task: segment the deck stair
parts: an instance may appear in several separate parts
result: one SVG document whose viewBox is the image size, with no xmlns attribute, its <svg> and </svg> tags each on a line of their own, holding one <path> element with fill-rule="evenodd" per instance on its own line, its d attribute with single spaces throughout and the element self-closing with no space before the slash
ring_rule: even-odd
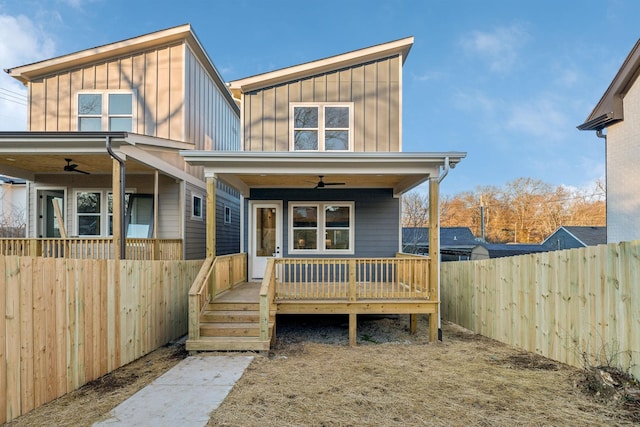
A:
<svg viewBox="0 0 640 427">
<path fill-rule="evenodd" d="M 200 315 L 200 336 L 198 340 L 198 350 L 213 351 L 221 350 L 228 351 L 264 351 L 269 350 L 275 324 L 275 313 L 270 313 L 269 330 L 269 340 L 260 340 L 259 305 L 259 284 L 247 283 L 219 295 L 211 302 L 205 306 Z"/>
</svg>

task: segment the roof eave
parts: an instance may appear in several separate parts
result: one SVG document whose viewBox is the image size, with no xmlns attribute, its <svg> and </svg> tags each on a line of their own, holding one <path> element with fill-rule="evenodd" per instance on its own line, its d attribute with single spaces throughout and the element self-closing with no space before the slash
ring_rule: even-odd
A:
<svg viewBox="0 0 640 427">
<path fill-rule="evenodd" d="M 229 87 L 234 94 L 242 93 L 279 84 L 284 82 L 300 79 L 321 73 L 327 72 L 396 55 L 400 55 L 403 65 L 414 42 L 413 36 L 353 51 L 269 72 L 229 82 Z"/>
<path fill-rule="evenodd" d="M 631 50 L 605 92 L 583 124 L 576 127 L 580 130 L 600 130 L 623 119 L 623 98 L 635 81 L 640 73 L 640 38 Z"/>
</svg>

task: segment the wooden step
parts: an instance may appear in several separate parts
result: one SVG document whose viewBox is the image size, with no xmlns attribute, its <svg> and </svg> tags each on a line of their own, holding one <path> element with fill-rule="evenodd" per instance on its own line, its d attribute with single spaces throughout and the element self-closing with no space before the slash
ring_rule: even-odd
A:
<svg viewBox="0 0 640 427">
<path fill-rule="evenodd" d="M 202 337 L 197 340 L 186 340 L 186 350 L 189 351 L 268 351 L 270 347 L 270 342 L 261 340 L 257 337 Z"/>
<path fill-rule="evenodd" d="M 215 337 L 227 337 L 231 336 L 242 337 L 258 337 L 260 334 L 260 324 L 257 322 L 244 323 L 236 322 L 211 322 L 207 323 L 201 323 L 200 328 L 200 336 Z"/>
<path fill-rule="evenodd" d="M 238 302 L 226 302 L 228 301 L 221 302 L 217 301 L 213 301 L 205 306 L 205 311 L 225 310 L 244 311 L 259 311 L 260 306 L 259 302 L 248 302 L 244 301 Z"/>
<path fill-rule="evenodd" d="M 259 322 L 259 311 L 255 310 L 207 310 L 202 313 L 200 319 L 202 323 L 212 322 L 239 323 L 248 323 Z"/>
</svg>

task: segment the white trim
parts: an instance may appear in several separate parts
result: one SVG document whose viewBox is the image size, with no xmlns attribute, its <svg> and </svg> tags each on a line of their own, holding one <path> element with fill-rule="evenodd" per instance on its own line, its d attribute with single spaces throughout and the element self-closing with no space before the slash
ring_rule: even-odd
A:
<svg viewBox="0 0 640 427">
<path fill-rule="evenodd" d="M 248 256 L 248 275 L 252 279 L 257 278 L 253 276 L 253 266 L 255 254 L 254 253 L 253 241 L 254 229 L 254 209 L 256 205 L 276 206 L 276 228 L 278 232 L 276 235 L 276 244 L 279 251 L 276 257 L 282 257 L 283 253 L 283 218 L 283 204 L 282 200 L 250 200 L 248 210 L 248 246 L 247 250 Z"/>
<path fill-rule="evenodd" d="M 33 206 L 33 212 L 31 212 L 33 223 L 35 227 L 34 234 L 34 238 L 39 238 L 39 235 L 42 231 L 40 221 L 40 213 L 39 192 L 42 191 L 63 191 L 63 203 L 62 210 L 65 229 L 68 231 L 70 222 L 68 215 L 69 211 L 68 196 L 68 187 L 60 186 L 45 186 L 41 187 L 34 183 L 32 196 L 34 201 Z"/>
<path fill-rule="evenodd" d="M 137 133 L 137 92 L 133 89 L 124 89 L 110 90 L 106 89 L 104 90 L 79 90 L 72 95 L 74 99 L 72 117 L 75 118 L 75 129 L 80 132 L 79 96 L 86 94 L 97 94 L 101 95 L 101 104 L 102 110 L 100 116 L 96 115 L 83 115 L 83 117 L 101 117 L 101 128 L 97 131 L 111 131 L 109 128 L 109 119 L 112 117 L 129 117 L 129 115 L 117 115 L 111 116 L 108 111 L 109 105 L 109 95 L 114 94 L 130 94 L 132 103 L 131 108 L 131 129 L 125 132 Z"/>
<path fill-rule="evenodd" d="M 354 102 L 291 102 L 289 108 L 289 150 L 297 152 L 353 152 L 354 114 Z M 343 130 L 348 131 L 348 148 L 345 150 L 326 150 L 325 143 L 325 135 L 326 131 L 325 122 L 325 111 L 327 107 L 346 107 L 349 111 L 349 121 L 348 128 Z M 313 129 L 308 129 L 317 131 L 318 137 L 318 148 L 315 150 L 296 150 L 295 145 L 295 120 L 294 111 L 296 107 L 314 107 L 318 109 L 318 127 Z"/>
<path fill-rule="evenodd" d="M 206 199 L 203 194 L 195 191 L 190 191 L 190 203 L 191 201 L 190 218 L 191 220 L 204 221 L 205 217 L 204 212 L 204 206 Z M 200 199 L 200 215 L 196 215 L 195 210 L 195 199 Z"/>
<path fill-rule="evenodd" d="M 353 255 L 355 252 L 355 202 L 351 201 L 290 201 L 288 204 L 288 222 L 287 226 L 288 236 L 288 254 L 297 255 L 307 254 L 310 255 Z M 317 249 L 295 249 L 293 233 L 293 211 L 294 207 L 318 207 L 317 218 L 318 224 L 316 230 Z M 327 231 L 325 212 L 327 206 L 349 207 L 349 227 L 340 229 L 349 229 L 349 249 L 325 249 L 326 242 L 324 237 Z"/>
</svg>

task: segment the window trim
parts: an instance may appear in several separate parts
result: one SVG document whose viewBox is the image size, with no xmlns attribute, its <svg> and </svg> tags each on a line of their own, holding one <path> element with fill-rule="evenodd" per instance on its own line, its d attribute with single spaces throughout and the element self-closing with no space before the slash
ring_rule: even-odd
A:
<svg viewBox="0 0 640 427">
<path fill-rule="evenodd" d="M 232 212 L 231 207 L 227 206 L 229 205 L 225 205 L 223 206 L 224 210 L 224 223 L 227 224 L 231 224 L 232 222 Z"/>
<path fill-rule="evenodd" d="M 333 255 L 351 255 L 355 254 L 355 201 L 290 201 L 288 204 L 288 227 L 287 225 L 289 254 L 310 254 Z M 295 207 L 316 207 L 318 211 L 318 223 L 316 239 L 318 243 L 318 249 L 295 249 L 294 240 L 293 215 L 293 211 Z M 349 207 L 349 249 L 326 249 L 326 232 L 327 228 L 336 228 L 334 227 L 327 227 L 326 222 L 325 210 L 327 206 Z"/>
<path fill-rule="evenodd" d="M 191 219 L 194 220 L 203 221 L 204 219 L 204 204 L 205 200 L 204 197 L 201 193 L 192 192 L 191 195 Z M 200 214 L 196 216 L 195 207 L 195 202 L 194 204 L 195 199 L 199 199 L 200 201 Z"/>
<path fill-rule="evenodd" d="M 110 118 L 122 118 L 131 117 L 131 133 L 137 133 L 137 116 L 136 112 L 137 98 L 137 94 L 135 90 L 129 89 L 119 89 L 117 90 L 83 90 L 76 92 L 74 107 L 75 109 L 74 114 L 77 132 L 83 132 L 80 128 L 80 119 L 83 117 L 101 118 L 101 131 L 109 130 L 109 122 Z M 109 94 L 130 94 L 132 98 L 132 110 L 131 115 L 114 114 L 112 115 L 109 114 Z M 101 115 L 95 115 L 89 114 L 85 115 L 81 115 L 79 109 L 79 101 L 80 95 L 90 95 L 93 94 L 100 94 L 102 102 L 102 111 Z"/>
<path fill-rule="evenodd" d="M 289 131 L 289 150 L 297 152 L 353 152 L 354 114 L 354 102 L 290 102 L 289 118 L 290 122 Z M 346 150 L 326 150 L 325 145 L 325 109 L 328 107 L 345 107 L 349 110 L 348 147 Z M 296 107 L 314 107 L 318 108 L 318 127 L 309 130 L 317 130 L 318 134 L 318 150 L 295 150 L 295 119 L 294 112 Z"/>
</svg>

